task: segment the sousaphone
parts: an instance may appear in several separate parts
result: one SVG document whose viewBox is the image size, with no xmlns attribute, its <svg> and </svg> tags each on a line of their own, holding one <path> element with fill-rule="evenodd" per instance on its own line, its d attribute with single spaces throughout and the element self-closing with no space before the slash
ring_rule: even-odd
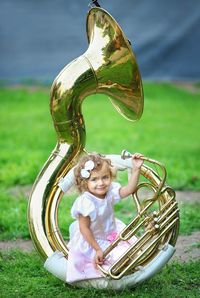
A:
<svg viewBox="0 0 200 298">
<path fill-rule="evenodd" d="M 85 149 L 86 135 L 84 120 L 82 113 L 82 102 L 89 95 L 99 93 L 107 95 L 118 112 L 128 120 L 133 121 L 137 120 L 141 117 L 143 110 L 143 95 L 142 82 L 137 63 L 130 44 L 120 27 L 110 14 L 100 7 L 93 7 L 88 13 L 86 26 L 89 46 L 86 52 L 66 66 L 58 75 L 52 84 L 50 106 L 52 118 L 57 135 L 57 144 L 35 181 L 29 201 L 28 212 L 28 218 L 30 234 L 36 249 L 41 257 L 45 260 L 45 268 L 62 280 L 66 281 L 66 271 L 68 252 L 67 246 L 60 232 L 58 221 L 58 208 L 64 193 L 68 191 L 74 182 L 73 169 L 82 154 L 87 154 Z M 166 171 L 163 165 L 156 161 L 144 157 L 146 162 L 150 162 L 160 167 L 164 177 L 159 176 L 155 171 L 145 164 L 142 167 L 142 175 L 145 181 L 140 184 L 137 191 L 133 196 L 137 214 L 120 234 L 117 240 L 104 252 L 105 256 L 121 241 L 128 241 L 134 234 L 138 238 L 137 242 L 114 264 L 106 272 L 100 265 L 98 269 L 102 271 L 103 277 L 98 279 L 79 282 L 75 285 L 82 287 L 110 288 L 120 289 L 124 287 L 130 287 L 149 278 L 163 267 L 173 254 L 178 233 L 179 219 L 178 210 L 174 192 L 170 187 L 165 185 Z M 128 152 L 123 152 L 122 156 L 118 155 L 107 155 L 118 170 L 130 170 L 131 164 Z M 140 188 L 146 188 L 151 191 L 151 196 L 144 199 L 139 198 Z"/>
</svg>

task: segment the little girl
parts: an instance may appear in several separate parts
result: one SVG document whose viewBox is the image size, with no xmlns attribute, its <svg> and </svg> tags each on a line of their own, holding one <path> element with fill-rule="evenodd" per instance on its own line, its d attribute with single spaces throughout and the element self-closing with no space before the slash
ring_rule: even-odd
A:
<svg viewBox="0 0 200 298">
<path fill-rule="evenodd" d="M 113 205 L 121 199 L 133 194 L 137 186 L 140 174 L 140 170 L 143 163 L 141 154 L 137 153 L 132 156 L 133 167 L 131 176 L 127 185 L 123 186 L 113 181 L 114 176 L 111 161 L 97 154 L 92 154 L 82 157 L 78 165 L 75 169 L 75 177 L 77 187 L 81 195 L 75 201 L 72 207 L 71 212 L 72 217 L 77 220 L 70 225 L 70 240 L 68 246 L 69 250 L 67 272 L 67 282 L 72 283 L 75 281 L 102 277 L 101 272 L 96 267 L 97 264 L 105 266 L 104 269 L 107 268 L 125 252 L 130 245 L 128 242 L 120 242 L 109 254 L 104 261 L 103 256 L 103 251 L 116 239 L 119 232 L 125 227 L 124 223 L 114 217 Z"/>
</svg>

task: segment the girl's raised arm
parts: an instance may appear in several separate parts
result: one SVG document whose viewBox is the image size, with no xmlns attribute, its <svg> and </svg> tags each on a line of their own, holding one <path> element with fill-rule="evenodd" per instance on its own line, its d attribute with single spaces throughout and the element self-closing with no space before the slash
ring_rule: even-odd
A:
<svg viewBox="0 0 200 298">
<path fill-rule="evenodd" d="M 142 159 L 143 155 L 139 153 L 136 153 L 132 155 L 132 162 L 133 164 L 132 173 L 128 183 L 126 186 L 121 187 L 119 191 L 121 199 L 122 198 L 124 198 L 130 195 L 135 192 L 136 189 L 138 184 L 141 169 L 142 163 L 143 165 L 143 161 Z"/>
</svg>

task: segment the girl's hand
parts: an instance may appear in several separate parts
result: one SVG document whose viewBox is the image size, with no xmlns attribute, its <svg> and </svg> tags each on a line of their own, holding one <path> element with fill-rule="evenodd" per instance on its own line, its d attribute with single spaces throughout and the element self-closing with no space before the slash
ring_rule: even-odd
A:
<svg viewBox="0 0 200 298">
<path fill-rule="evenodd" d="M 104 260 L 103 257 L 103 251 L 100 249 L 96 251 L 96 254 L 94 260 L 96 265 L 99 264 L 97 265 L 102 265 Z"/>
<path fill-rule="evenodd" d="M 139 153 L 136 153 L 132 155 L 132 158 L 133 166 L 137 168 L 141 168 L 142 164 L 143 164 L 143 160 L 140 158 L 144 156 L 143 155 Z"/>
</svg>

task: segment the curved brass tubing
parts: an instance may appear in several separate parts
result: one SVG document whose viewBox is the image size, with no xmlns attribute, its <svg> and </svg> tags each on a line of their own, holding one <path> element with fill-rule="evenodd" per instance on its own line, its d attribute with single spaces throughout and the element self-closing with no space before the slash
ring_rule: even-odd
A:
<svg viewBox="0 0 200 298">
<path fill-rule="evenodd" d="M 30 197 L 28 211 L 28 218 L 30 233 L 36 248 L 39 253 L 44 259 L 51 255 L 55 250 L 62 250 L 67 256 L 67 248 L 60 233 L 57 220 L 58 206 L 62 196 L 62 192 L 58 186 L 58 182 L 76 163 L 79 157 L 84 151 L 86 135 L 83 116 L 81 110 L 82 102 L 88 95 L 96 93 L 102 93 L 108 95 L 118 112 L 129 120 L 134 121 L 141 117 L 143 109 L 143 94 L 141 76 L 133 53 L 129 43 L 123 32 L 115 20 L 104 10 L 100 8 L 93 8 L 88 12 L 87 23 L 87 32 L 89 43 L 88 50 L 81 56 L 70 63 L 58 74 L 52 86 L 50 107 L 53 120 L 58 139 L 57 144 L 36 180 Z"/>
<path fill-rule="evenodd" d="M 143 160 L 152 164 L 159 166 L 163 174 L 161 178 L 158 174 L 145 164 L 142 166 L 141 175 L 146 178 L 148 182 L 143 182 L 139 184 L 137 190 L 133 195 L 134 202 L 137 209 L 137 214 L 133 220 L 121 231 L 118 237 L 104 252 L 104 258 L 122 241 L 129 241 L 134 236 L 138 236 L 137 241 L 133 244 L 130 247 L 115 263 L 111 265 L 107 271 L 102 266 L 98 266 L 99 270 L 101 270 L 103 274 L 112 278 L 113 279 L 119 279 L 128 274 L 134 273 L 139 266 L 144 266 L 159 254 L 160 250 L 168 244 L 174 246 L 177 240 L 179 228 L 179 211 L 175 197 L 175 192 L 170 187 L 165 185 L 166 177 L 166 169 L 160 162 L 146 157 L 142 157 Z M 151 198 L 141 202 L 138 195 L 138 190 L 144 187 L 152 188 L 154 194 Z M 124 150 L 122 153 L 122 159 L 126 159 L 132 156 L 129 152 Z M 153 206 L 158 203 L 158 207 Z M 142 235 L 137 233 L 142 231 Z M 149 210 L 153 207 L 154 211 Z"/>
</svg>

